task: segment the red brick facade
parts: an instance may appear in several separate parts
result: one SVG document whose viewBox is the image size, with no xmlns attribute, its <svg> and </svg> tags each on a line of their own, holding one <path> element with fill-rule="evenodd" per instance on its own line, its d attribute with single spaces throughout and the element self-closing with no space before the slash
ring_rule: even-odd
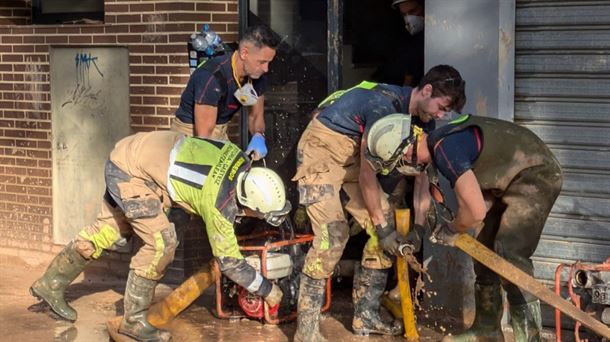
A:
<svg viewBox="0 0 610 342">
<path fill-rule="evenodd" d="M 51 118 L 48 48 L 52 45 L 71 46 L 124 46 L 129 48 L 130 70 L 130 108 L 132 132 L 167 128 L 178 104 L 181 92 L 189 77 L 187 61 L 186 44 L 189 35 L 199 29 L 206 22 L 228 42 L 238 40 L 238 0 L 197 1 L 105 0 L 105 19 L 103 24 L 53 25 L 31 25 L 30 0 L 2 0 L 0 6 L 0 246 L 46 251 L 51 250 L 53 240 Z"/>
</svg>

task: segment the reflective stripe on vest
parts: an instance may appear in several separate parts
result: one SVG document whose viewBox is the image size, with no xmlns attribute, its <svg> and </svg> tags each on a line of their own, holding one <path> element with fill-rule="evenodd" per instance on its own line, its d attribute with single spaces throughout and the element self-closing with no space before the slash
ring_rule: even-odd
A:
<svg viewBox="0 0 610 342">
<path fill-rule="evenodd" d="M 203 188 L 208 175 L 211 168 L 210 166 L 181 163 L 176 162 L 170 166 L 169 174 L 170 178 L 177 180 L 199 189 Z M 196 170 L 188 166 L 193 166 L 202 167 L 202 170 Z"/>
<path fill-rule="evenodd" d="M 171 179 L 176 180 L 198 189 L 202 189 L 208 177 L 208 175 L 212 168 L 212 165 L 202 165 L 189 163 L 179 162 L 176 161 L 176 157 L 185 137 L 176 143 L 170 154 L 170 164 L 168 174 L 168 192 L 172 200 L 176 201 L 177 197 Z"/>
<path fill-rule="evenodd" d="M 203 189 L 207 179 L 214 165 L 202 164 L 191 162 L 177 161 L 178 155 L 183 146 L 188 139 L 200 139 L 198 138 L 193 138 L 183 137 L 175 144 L 170 153 L 167 186 L 168 192 L 173 201 L 179 201 L 173 181 L 177 181 L 199 190 Z M 212 140 L 205 139 L 207 142 L 220 150 L 224 147 L 224 143 Z"/>
</svg>

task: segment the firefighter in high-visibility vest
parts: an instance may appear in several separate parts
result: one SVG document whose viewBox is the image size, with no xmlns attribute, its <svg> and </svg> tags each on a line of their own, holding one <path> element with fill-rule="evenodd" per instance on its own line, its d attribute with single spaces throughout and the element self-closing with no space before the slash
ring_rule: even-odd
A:
<svg viewBox="0 0 610 342">
<path fill-rule="evenodd" d="M 124 316 L 118 332 L 140 340 L 166 341 L 171 337 L 169 332 L 156 329 L 146 321 L 146 314 L 152 300 L 155 287 L 172 261 L 178 243 L 174 227 L 165 214 L 173 203 L 203 218 L 210 245 L 224 275 L 249 291 L 263 297 L 271 305 L 277 305 L 283 296 L 280 288 L 247 263 L 240 252 L 234 230 L 234 222 L 238 216 L 258 217 L 273 225 L 279 225 L 290 211 L 290 203 L 286 201 L 284 184 L 275 172 L 267 168 L 253 167 L 247 155 L 230 142 L 188 137 L 181 133 L 170 131 L 156 131 L 131 135 L 118 142 L 105 166 L 106 191 L 100 214 L 94 224 L 84 227 L 70 243 L 55 257 L 42 277 L 31 286 L 31 293 L 49 304 L 53 311 L 65 320 L 76 321 L 77 313 L 64 299 L 64 290 L 91 261 L 102 256 L 104 251 L 125 243 L 127 237 L 134 233 L 142 239 L 143 245 L 132 258 L 124 298 Z"/>
</svg>

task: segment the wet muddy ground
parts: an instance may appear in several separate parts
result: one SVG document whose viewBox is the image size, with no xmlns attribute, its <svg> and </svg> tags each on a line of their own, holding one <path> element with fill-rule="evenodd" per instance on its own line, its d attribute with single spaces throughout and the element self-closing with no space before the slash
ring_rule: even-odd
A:
<svg viewBox="0 0 610 342">
<path fill-rule="evenodd" d="M 40 304 L 28 293 L 28 286 L 45 271 L 45 266 L 31 266 L 15 257 L 2 257 L 0 261 L 0 328 L 4 341 L 88 341 L 110 341 L 105 326 L 106 321 L 122 313 L 122 297 L 125 279 L 113 278 L 105 278 L 101 275 L 88 275 L 86 279 L 81 276 L 68 288 L 67 298 L 79 314 L 78 319 L 75 324 L 53 319 L 47 307 Z M 216 318 L 211 310 L 214 306 L 213 288 L 209 290 L 169 325 L 175 341 L 291 341 L 295 330 L 295 323 L 271 325 L 248 319 L 225 320 Z M 353 311 L 351 301 L 351 293 L 347 287 L 333 292 L 333 303 L 329 312 L 323 315 L 321 326 L 323 334 L 331 341 L 404 341 L 400 336 L 392 338 L 379 336 L 362 337 L 351 334 L 351 315 Z M 419 327 L 422 341 L 438 341 L 443 337 L 439 324 L 427 322 L 430 328 L 421 323 Z M 162 298 L 173 289 L 169 286 L 162 284 L 157 287 L 156 299 Z"/>
</svg>

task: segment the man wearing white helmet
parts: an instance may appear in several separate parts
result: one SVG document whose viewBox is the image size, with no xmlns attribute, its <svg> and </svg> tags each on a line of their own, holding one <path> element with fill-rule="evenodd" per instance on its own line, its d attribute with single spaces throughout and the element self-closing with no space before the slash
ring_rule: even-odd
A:
<svg viewBox="0 0 610 342">
<path fill-rule="evenodd" d="M 430 181 L 429 192 L 414 200 L 430 204 L 430 194 L 436 213 L 436 222 L 431 225 L 434 229 L 430 240 L 435 243 L 453 246 L 457 233 L 462 233 L 474 228 L 479 241 L 531 276 L 534 272 L 531 257 L 536 249 L 546 220 L 562 187 L 562 174 L 560 165 L 548 147 L 531 131 L 514 123 L 492 118 L 465 115 L 428 134 L 423 133 L 415 140 L 411 135 L 391 128 L 409 123 L 402 118 L 388 117 L 380 120 L 370 130 L 378 132 L 369 141 L 369 159 L 372 164 L 389 168 L 407 166 L 421 169 L 426 168 Z M 462 334 L 444 337 L 445 342 L 488 341 L 504 341 L 500 323 L 503 312 L 500 284 L 506 292 L 514 335 L 516 341 L 540 341 L 541 320 L 540 303 L 536 297 L 501 278 L 491 270 L 475 261 L 475 302 L 476 310 L 474 324 Z M 458 206 L 455 214 L 445 205 L 443 193 L 438 185 L 437 171 L 448 179 L 455 192 Z M 414 244 L 422 241 L 410 237 L 408 242 Z"/>
<path fill-rule="evenodd" d="M 78 313 L 64 300 L 64 290 L 93 259 L 98 259 L 106 251 L 125 244 L 126 238 L 135 232 L 143 240 L 143 245 L 132 258 L 124 298 L 124 316 L 119 329 L 119 333 L 144 341 L 168 341 L 171 337 L 169 332 L 157 329 L 147 322 L 146 314 L 154 294 L 155 287 L 172 261 L 178 243 L 175 230 L 165 213 L 173 203 L 203 218 L 213 254 L 218 260 L 221 271 L 230 279 L 251 292 L 263 297 L 271 305 L 279 304 L 283 292 L 246 262 L 240 252 L 234 230 L 234 222 L 238 216 L 251 216 L 260 218 L 275 226 L 281 223 L 290 210 L 290 203 L 286 201 L 284 185 L 278 175 L 270 169 L 258 167 L 251 168 L 251 162 L 244 152 L 230 142 L 188 137 L 181 133 L 170 131 L 156 131 L 128 136 L 117 143 L 105 167 L 106 191 L 101 211 L 95 223 L 82 229 L 75 238 L 55 257 L 42 277 L 29 288 L 32 294 L 50 305 L 51 309 L 63 319 L 75 321 Z"/>
<path fill-rule="evenodd" d="M 432 68 L 417 88 L 380 84 L 365 81 L 353 88 L 333 93 L 319 105 L 320 111 L 309 124 L 302 136 L 297 147 L 297 171 L 293 180 L 298 182 L 299 201 L 305 208 L 315 234 L 315 238 L 306 258 L 299 291 L 297 329 L 295 340 L 304 341 L 320 341 L 324 339 L 319 330 L 319 315 L 324 293 L 325 280 L 331 275 L 342 254 L 349 237 L 349 228 L 344 211 L 348 211 L 370 236 L 363 252 L 362 267 L 358 267 L 354 279 L 354 315 L 352 327 L 356 334 L 380 334 L 395 335 L 401 332 L 400 325 L 382 321 L 379 315 L 380 298 L 386 286 L 388 270 L 393 264 L 391 255 L 397 252 L 398 243 L 395 237 L 395 226 L 393 214 L 376 178 L 376 172 L 366 161 L 364 155 L 370 127 L 379 119 L 392 113 L 411 113 L 424 123 L 439 118 L 452 109 L 459 111 L 465 101 L 464 83 L 458 71 L 449 66 L 441 65 Z"/>
</svg>

